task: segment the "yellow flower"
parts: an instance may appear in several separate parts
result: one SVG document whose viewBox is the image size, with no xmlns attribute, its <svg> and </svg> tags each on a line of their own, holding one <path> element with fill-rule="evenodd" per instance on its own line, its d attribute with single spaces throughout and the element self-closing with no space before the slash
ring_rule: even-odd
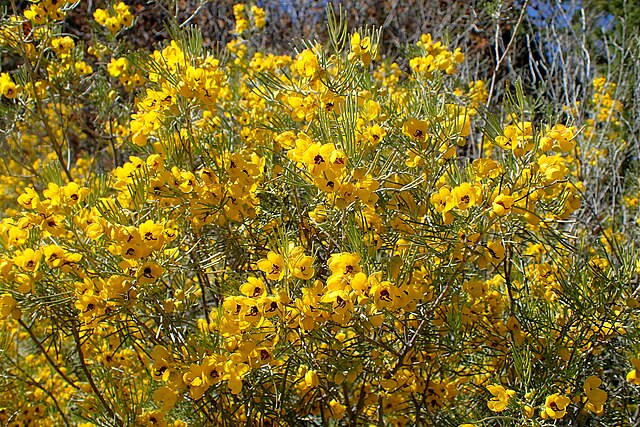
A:
<svg viewBox="0 0 640 427">
<path fill-rule="evenodd" d="M 223 377 L 224 380 L 227 380 L 227 385 L 229 389 L 232 394 L 237 395 L 242 389 L 242 377 L 249 371 L 249 367 L 244 363 L 237 363 L 232 360 L 230 360 L 225 363 L 224 368 L 225 373 Z"/>
<path fill-rule="evenodd" d="M 626 377 L 627 381 L 628 381 L 635 385 L 640 385 L 640 377 L 638 374 L 640 371 L 640 358 L 631 358 L 630 361 L 633 365 L 634 369 L 628 373 Z"/>
<path fill-rule="evenodd" d="M 449 188 L 445 187 L 441 187 L 437 193 L 433 193 L 430 198 L 430 202 L 435 206 L 438 212 L 446 212 L 452 209 L 453 203 L 450 203 L 451 198 L 451 192 Z"/>
<path fill-rule="evenodd" d="M 289 269 L 293 276 L 304 280 L 308 280 L 312 278 L 315 273 L 313 266 L 314 258 L 304 254 L 304 247 L 293 247 L 288 256 L 288 261 Z"/>
<path fill-rule="evenodd" d="M 332 417 L 335 419 L 341 419 L 344 415 L 346 412 L 346 406 L 334 399 L 332 399 L 329 403 L 330 411 L 331 409 Z"/>
<path fill-rule="evenodd" d="M 607 392 L 599 388 L 602 383 L 601 379 L 595 376 L 590 376 L 585 380 L 584 387 L 584 391 L 588 399 L 587 408 L 591 411 L 595 413 L 599 413 L 603 411 L 603 406 L 606 401 L 608 396 Z"/>
<path fill-rule="evenodd" d="M 18 87 L 11 79 L 8 73 L 2 73 L 0 76 L 0 95 L 10 99 L 16 98 L 18 94 Z"/>
<path fill-rule="evenodd" d="M 464 182 L 459 186 L 455 187 L 451 192 L 450 203 L 454 206 L 461 210 L 465 210 L 471 207 L 475 206 L 481 202 L 481 195 L 482 187 L 479 185 L 472 185 L 468 182 Z"/>
<path fill-rule="evenodd" d="M 63 194 L 66 202 L 70 207 L 80 202 L 90 191 L 87 187 L 79 187 L 76 182 L 71 182 L 65 186 L 61 188 Z"/>
<path fill-rule="evenodd" d="M 98 24 L 109 29 L 112 34 L 116 34 L 122 26 L 128 27 L 132 25 L 133 21 L 133 16 L 130 11 L 128 6 L 124 2 L 119 2 L 113 6 L 114 15 L 109 11 L 102 9 L 96 9 L 93 15 L 94 18 Z"/>
<path fill-rule="evenodd" d="M 20 318 L 21 312 L 17 305 L 17 301 L 13 297 L 12 295 L 7 293 L 0 295 L 0 319 L 5 319 L 10 316 L 16 319 Z"/>
<path fill-rule="evenodd" d="M 331 156 L 335 149 L 335 145 L 330 143 L 324 144 L 314 143 L 309 146 L 303 155 L 302 161 L 306 163 L 308 170 L 314 175 L 319 176 L 329 169 Z"/>
<path fill-rule="evenodd" d="M 107 12 L 103 9 L 96 9 L 94 12 L 93 16 L 97 23 L 102 26 L 105 26 L 108 18 L 109 16 Z"/>
<path fill-rule="evenodd" d="M 154 361 L 150 368 L 151 374 L 154 380 L 163 381 L 167 381 L 171 373 L 171 365 L 173 361 L 173 357 L 169 351 L 166 348 L 159 345 L 156 345 L 154 349 L 150 355 Z"/>
<path fill-rule="evenodd" d="M 152 220 L 148 220 L 139 226 L 139 234 L 143 244 L 152 250 L 160 250 L 164 243 L 164 229 L 163 225 L 155 223 Z"/>
<path fill-rule="evenodd" d="M 167 423 L 165 419 L 165 415 L 164 412 L 155 410 L 157 411 L 145 412 L 137 417 L 136 425 L 142 427 L 167 427 Z"/>
<path fill-rule="evenodd" d="M 310 388 L 314 388 L 318 386 L 319 384 L 319 378 L 315 370 L 308 370 L 305 374 L 304 380 L 307 387 Z"/>
<path fill-rule="evenodd" d="M 332 254 L 328 261 L 328 265 L 333 274 L 339 274 L 352 276 L 361 271 L 359 264 L 361 258 L 359 254 L 355 253 L 340 253 L 336 254 Z"/>
<path fill-rule="evenodd" d="M 492 204 L 492 208 L 495 213 L 500 216 L 506 215 L 510 212 L 512 207 L 514 203 L 514 199 L 512 196 L 502 193 L 501 192 L 494 200 Z"/>
<path fill-rule="evenodd" d="M 249 28 L 249 22 L 246 17 L 246 6 L 243 4 L 235 4 L 233 7 L 234 18 L 236 22 L 235 32 L 239 34 L 243 33 L 243 32 Z"/>
<path fill-rule="evenodd" d="M 419 120 L 414 118 L 409 118 L 403 125 L 403 133 L 406 135 L 418 140 L 423 141 L 428 138 L 428 129 L 429 125 L 428 122 Z"/>
<path fill-rule="evenodd" d="M 369 37 L 361 38 L 361 35 L 357 32 L 352 35 L 350 43 L 351 51 L 348 56 L 348 60 L 360 59 L 365 66 L 368 66 L 371 62 L 371 56 L 370 52 L 371 46 Z"/>
<path fill-rule="evenodd" d="M 564 417 L 566 413 L 566 408 L 572 401 L 567 397 L 556 393 L 547 397 L 545 402 L 544 415 L 552 419 L 560 419 Z"/>
<path fill-rule="evenodd" d="M 282 313 L 282 307 L 279 303 L 280 297 L 275 298 L 273 297 L 261 296 L 257 301 L 257 306 L 259 313 L 263 316 L 267 318 L 271 318 Z"/>
<path fill-rule="evenodd" d="M 373 146 L 375 146 L 384 139 L 387 134 L 386 130 L 377 124 L 373 125 L 368 127 L 364 130 L 363 135 L 364 138 L 367 143 Z"/>
<path fill-rule="evenodd" d="M 192 364 L 187 372 L 184 373 L 182 379 L 189 389 L 189 396 L 193 399 L 197 399 L 201 398 L 211 385 L 207 380 L 206 368 L 196 364 Z"/>
<path fill-rule="evenodd" d="M 576 129 L 575 127 L 567 127 L 561 124 L 557 124 L 547 133 L 547 137 L 552 139 L 556 141 L 560 151 L 566 152 L 570 151 L 574 148 L 575 144 L 574 137 L 575 137 Z"/>
<path fill-rule="evenodd" d="M 19 204 L 28 209 L 37 209 L 39 201 L 39 196 L 36 191 L 32 188 L 26 188 L 23 193 L 19 196 L 17 200 Z"/>
<path fill-rule="evenodd" d="M 385 308 L 392 310 L 394 307 L 395 300 L 399 298 L 401 293 L 399 289 L 394 286 L 391 282 L 387 281 L 381 281 L 383 282 L 376 283 L 372 285 L 369 294 L 374 298 L 375 306 L 379 311 L 383 310 Z"/>
<path fill-rule="evenodd" d="M 528 419 L 529 419 L 533 418 L 534 414 L 534 408 L 529 405 L 524 405 L 522 409 L 523 411 L 524 416 Z"/>
<path fill-rule="evenodd" d="M 315 98 L 310 95 L 305 97 L 292 95 L 286 99 L 287 104 L 291 107 L 290 115 L 292 119 L 296 121 L 309 120 L 313 118 L 315 114 L 317 106 Z"/>
<path fill-rule="evenodd" d="M 154 262 L 149 262 L 140 266 L 137 272 L 137 276 L 139 283 L 143 284 L 147 284 L 155 282 L 163 273 L 165 269 Z"/>
<path fill-rule="evenodd" d="M 48 245 L 41 248 L 41 251 L 44 256 L 45 263 L 51 268 L 55 268 L 59 267 L 64 263 L 65 259 L 65 254 L 63 250 L 58 245 L 52 244 L 53 245 Z"/>
<path fill-rule="evenodd" d="M 500 385 L 491 385 L 487 387 L 488 391 L 494 396 L 487 404 L 490 410 L 494 412 L 502 412 L 507 408 L 509 400 L 512 397 L 516 394 L 514 390 L 509 390 Z"/>
<path fill-rule="evenodd" d="M 38 269 L 40 261 L 42 254 L 39 250 L 35 252 L 32 248 L 28 248 L 14 258 L 14 263 L 26 271 L 34 272 Z"/>
<path fill-rule="evenodd" d="M 491 241 L 484 245 L 481 246 L 481 256 L 477 259 L 477 263 L 480 268 L 484 268 L 490 264 L 496 264 L 503 260 L 505 256 L 505 251 L 503 246 L 498 242 L 493 242 Z"/>
<path fill-rule="evenodd" d="M 257 262 L 257 268 L 266 273 L 268 279 L 275 280 L 279 280 L 283 278 L 284 274 L 284 266 L 285 264 L 282 255 L 278 254 L 274 252 L 270 251 L 267 255 L 267 259 L 262 259 Z"/>
<path fill-rule="evenodd" d="M 317 58 L 314 52 L 309 49 L 305 49 L 297 56 L 295 61 L 293 64 L 293 68 L 301 77 L 309 79 L 315 76 L 319 69 L 319 63 Z"/>
<path fill-rule="evenodd" d="M 331 318 L 335 323 L 343 324 L 349 321 L 354 308 L 353 302 L 350 297 L 349 294 L 341 290 L 337 290 L 329 292 L 321 298 L 321 303 L 326 303 L 330 305 L 329 312 Z"/>
<path fill-rule="evenodd" d="M 246 296 L 252 298 L 256 298 L 261 296 L 266 295 L 266 288 L 265 284 L 261 279 L 253 277 L 248 277 L 247 282 L 240 286 L 240 291 Z"/>
<path fill-rule="evenodd" d="M 259 29 L 263 28 L 266 23 L 266 12 L 261 8 L 254 5 L 250 8 L 253 18 L 254 24 L 257 29 Z"/>
<path fill-rule="evenodd" d="M 321 205 L 317 205 L 313 210 L 309 211 L 309 217 L 314 221 L 318 223 L 322 223 L 326 221 L 327 219 L 328 213 L 325 207 Z"/>
<path fill-rule="evenodd" d="M 172 409 L 177 401 L 178 395 L 175 391 L 166 386 L 162 386 L 155 390 L 153 397 L 155 402 L 160 406 L 163 411 L 168 411 Z"/>
</svg>

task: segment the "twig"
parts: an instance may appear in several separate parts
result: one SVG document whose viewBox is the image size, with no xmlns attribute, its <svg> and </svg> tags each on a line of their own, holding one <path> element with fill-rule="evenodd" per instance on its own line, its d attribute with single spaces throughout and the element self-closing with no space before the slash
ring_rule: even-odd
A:
<svg viewBox="0 0 640 427">
<path fill-rule="evenodd" d="M 31 329 L 28 325 L 26 325 L 22 319 L 18 319 L 18 323 L 24 328 L 26 329 L 32 340 L 36 345 L 40 351 L 54 370 L 70 385 L 75 389 L 80 390 L 80 387 L 73 382 L 65 373 L 63 373 L 57 365 L 51 358 Z"/>
<path fill-rule="evenodd" d="M 495 47 L 496 55 L 496 66 L 493 73 L 486 103 L 486 107 L 488 108 L 491 102 L 495 86 L 498 71 L 507 57 L 509 51 L 516 38 L 517 32 L 521 24 L 527 9 L 530 0 L 526 0 L 522 8 L 517 22 L 514 28 L 513 33 L 509 41 L 502 54 L 503 55 L 498 55 L 498 43 L 499 25 L 496 21 Z"/>
<path fill-rule="evenodd" d="M 109 405 L 105 398 L 101 392 L 96 385 L 92 375 L 87 366 L 81 346 L 79 334 L 77 329 L 73 326 L 72 331 L 81 366 L 81 367 L 87 378 L 87 380 L 92 390 L 97 397 L 100 401 L 109 416 L 115 421 L 117 425 L 124 426 L 122 421 L 113 410 Z"/>
</svg>

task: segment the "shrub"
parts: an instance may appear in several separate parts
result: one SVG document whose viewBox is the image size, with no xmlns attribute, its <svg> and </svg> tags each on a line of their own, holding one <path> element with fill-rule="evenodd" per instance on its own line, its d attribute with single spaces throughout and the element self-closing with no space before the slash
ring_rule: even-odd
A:
<svg viewBox="0 0 640 427">
<path fill-rule="evenodd" d="M 266 24 L 263 10 L 253 5 L 234 6 L 236 36 L 219 56 L 204 48 L 198 29 L 171 30 L 174 39 L 150 52 L 130 52 L 118 36 L 134 21 L 123 2 L 95 12 L 92 39 L 86 44 L 60 30 L 68 5 L 44 0 L 2 20 L 2 47 L 16 67 L 1 74 L 3 218 L 0 222 L 0 317 L 2 321 L 0 425 L 399 425 L 610 425 L 633 422 L 638 405 L 638 271 L 634 235 L 621 234 L 634 221 L 616 208 L 623 196 L 628 210 L 637 209 L 637 198 L 607 184 L 611 154 L 625 137 L 625 107 L 608 78 L 594 78 L 591 98 L 583 100 L 585 123 L 562 122 L 560 112 L 576 106 L 555 105 L 557 116 L 536 120 L 521 86 L 515 83 L 512 95 L 497 100 L 482 80 L 468 81 L 457 72 L 465 53 L 427 34 L 406 49 L 405 66 L 383 58 L 379 29 L 348 30 L 344 16 L 329 13 L 327 44 L 302 42 L 294 55 L 275 55 L 255 48 L 250 36 Z M 596 204 L 590 184 L 602 190 Z"/>
</svg>

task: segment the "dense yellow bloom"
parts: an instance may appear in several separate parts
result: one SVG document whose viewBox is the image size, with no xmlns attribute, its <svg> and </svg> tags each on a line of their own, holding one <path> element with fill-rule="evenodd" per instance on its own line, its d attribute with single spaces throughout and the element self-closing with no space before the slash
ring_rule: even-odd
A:
<svg viewBox="0 0 640 427">
<path fill-rule="evenodd" d="M 481 158 L 473 161 L 472 166 L 474 172 L 476 176 L 476 180 L 481 180 L 485 178 L 497 178 L 502 171 L 502 166 L 494 160 L 489 158 Z"/>
<path fill-rule="evenodd" d="M 608 255 L 629 242 L 623 231 L 634 221 L 637 198 L 633 168 L 625 169 L 624 195 L 604 176 L 597 211 L 610 200 L 626 200 L 623 214 L 591 215 L 601 229 L 572 220 L 593 178 L 584 171 L 631 147 L 615 85 L 601 79 L 594 80 L 594 97 L 581 105 L 587 123 L 544 125 L 529 109 L 509 111 L 502 130 L 484 82 L 450 77 L 465 60 L 463 52 L 425 34 L 408 51 L 412 56 L 369 68 L 378 51 L 378 30 L 340 33 L 342 53 L 315 44 L 293 56 L 260 52 L 266 11 L 250 3 L 235 5 L 235 38 L 215 54 L 199 43 L 198 31 L 190 30 L 153 51 L 131 52 L 121 30 L 133 22 L 132 8 L 119 1 L 94 12 L 96 23 L 107 28 L 87 38 L 81 31 L 67 36 L 59 20 L 75 5 L 57 0 L 37 0 L 20 15 L 0 22 L 0 52 L 20 67 L 0 75 L 0 103 L 8 126 L 3 130 L 0 169 L 0 314 L 3 352 L 12 357 L 0 362 L 12 384 L 0 393 L 0 425 L 76 425 L 79 419 L 103 423 L 183 427 L 188 423 L 271 426 L 291 420 L 329 424 L 366 420 L 400 427 L 437 419 L 444 410 L 457 420 L 504 418 L 519 424 L 531 423 L 536 406 L 544 419 L 566 418 L 572 401 L 606 420 L 626 404 L 595 376 L 585 379 L 583 396 L 570 391 L 575 385 L 570 375 L 582 361 L 572 355 L 587 352 L 599 360 L 613 337 L 626 348 L 633 344 L 637 303 L 634 287 L 614 288 L 618 282 L 635 283 L 640 267 Z M 510 377 L 511 349 L 525 349 L 533 368 L 544 365 L 555 354 L 559 369 L 532 369 L 527 387 Z M 628 381 L 639 385 L 640 360 L 632 358 Z M 627 281 L 610 281 L 618 267 L 631 275 Z M 515 390 L 489 381 L 502 375 Z M 501 98 L 501 88 L 492 84 L 493 102 Z M 65 421 L 57 413 L 71 406 L 74 410 Z M 575 292 L 581 304 L 567 305 Z M 486 398 L 483 405 L 457 410 Z"/>
<path fill-rule="evenodd" d="M 264 27 L 266 23 L 266 12 L 261 8 L 257 6 L 253 5 L 250 8 L 250 9 L 255 27 L 258 29 L 260 29 Z"/>
<path fill-rule="evenodd" d="M 546 155 L 541 155 L 537 161 L 540 168 L 540 172 L 544 175 L 546 185 L 565 178 L 569 172 L 565 159 L 559 155 L 548 156 Z"/>
<path fill-rule="evenodd" d="M 72 38 L 68 36 L 63 36 L 65 37 L 60 37 L 52 39 L 51 42 L 52 49 L 56 52 L 57 55 L 63 58 L 67 56 L 71 53 L 71 49 L 75 46 L 75 42 Z"/>
<path fill-rule="evenodd" d="M 233 6 L 233 10 L 235 21 L 235 33 L 241 34 L 248 29 L 250 25 L 246 15 L 246 6 L 243 4 L 236 4 Z"/>
<path fill-rule="evenodd" d="M 286 103 L 290 106 L 291 110 L 290 116 L 294 121 L 311 120 L 315 116 L 317 109 L 317 102 L 315 97 L 308 95 L 306 97 L 294 95 L 287 97 Z"/>
<path fill-rule="evenodd" d="M 572 150 L 575 146 L 575 140 L 574 140 L 577 129 L 574 127 L 567 127 L 561 124 L 558 124 L 553 126 L 547 134 L 540 139 L 540 149 L 547 151 L 556 148 L 560 151 L 567 152 Z"/>
<path fill-rule="evenodd" d="M 440 41 L 433 42 L 431 34 L 423 34 L 420 39 L 416 44 L 420 48 L 424 50 L 425 56 L 420 56 L 410 59 L 410 68 L 416 73 L 424 74 L 427 78 L 431 78 L 433 71 L 443 71 L 447 74 L 455 74 L 458 65 L 464 61 L 464 55 L 458 47 L 454 52 L 448 50 Z"/>
</svg>

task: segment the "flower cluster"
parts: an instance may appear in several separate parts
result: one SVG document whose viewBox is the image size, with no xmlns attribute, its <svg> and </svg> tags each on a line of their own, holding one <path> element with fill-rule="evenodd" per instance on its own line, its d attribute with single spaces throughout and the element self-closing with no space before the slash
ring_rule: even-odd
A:
<svg viewBox="0 0 640 427">
<path fill-rule="evenodd" d="M 128 6 L 124 2 L 120 2 L 115 4 L 108 10 L 97 8 L 93 14 L 93 17 L 98 24 L 108 29 L 111 34 L 115 34 L 123 27 L 130 27 L 133 22 L 133 16 L 130 11 Z"/>
<path fill-rule="evenodd" d="M 253 23 L 253 28 L 258 30 L 263 28 L 266 23 L 266 14 L 263 8 L 253 5 L 249 8 L 244 4 L 239 3 L 239 4 L 234 5 L 233 10 L 235 21 L 235 32 L 239 35 L 250 29 Z"/>
</svg>

